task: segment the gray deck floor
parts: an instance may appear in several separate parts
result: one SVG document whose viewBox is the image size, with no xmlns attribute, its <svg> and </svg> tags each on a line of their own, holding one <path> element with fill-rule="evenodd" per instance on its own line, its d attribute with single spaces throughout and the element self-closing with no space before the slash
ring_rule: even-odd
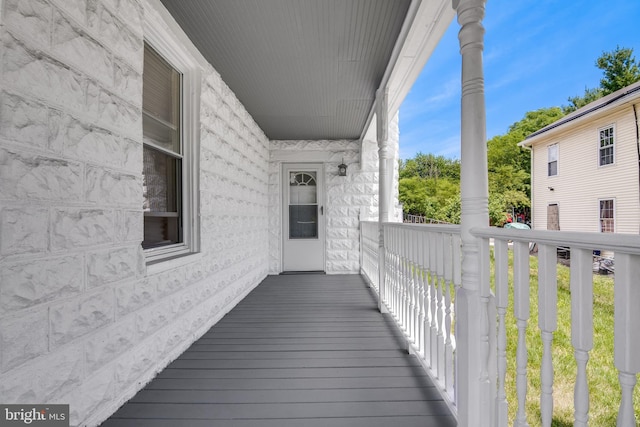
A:
<svg viewBox="0 0 640 427">
<path fill-rule="evenodd" d="M 350 426 L 383 427 L 449 427 L 457 425 L 455 420 L 415 358 L 402 350 L 402 340 L 388 319 L 377 311 L 374 299 L 359 275 L 282 275 L 268 277 L 235 308 L 102 425 L 106 427 L 138 426 L 143 427 L 207 426 L 260 427 L 345 427 Z"/>
</svg>

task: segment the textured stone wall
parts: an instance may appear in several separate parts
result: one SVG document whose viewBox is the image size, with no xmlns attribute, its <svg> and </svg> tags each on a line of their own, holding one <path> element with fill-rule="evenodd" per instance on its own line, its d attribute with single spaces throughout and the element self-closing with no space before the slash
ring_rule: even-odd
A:
<svg viewBox="0 0 640 427">
<path fill-rule="evenodd" d="M 142 0 L 1 0 L 0 5 L 0 247 L 0 403 L 71 403 L 71 425 L 95 425 L 105 418 L 213 324 L 243 295 L 264 279 L 268 269 L 268 140 L 211 66 L 202 67 L 200 167 L 201 253 L 151 269 L 147 265 L 140 245 L 143 233 L 142 194 L 142 120 L 141 115 L 144 21 L 161 23 L 158 15 Z"/>
</svg>

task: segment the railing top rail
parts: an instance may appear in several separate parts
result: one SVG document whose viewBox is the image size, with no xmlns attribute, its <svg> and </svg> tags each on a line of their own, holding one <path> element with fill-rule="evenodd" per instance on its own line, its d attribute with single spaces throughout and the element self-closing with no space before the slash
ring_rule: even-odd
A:
<svg viewBox="0 0 640 427">
<path fill-rule="evenodd" d="M 612 233 L 603 233 L 583 232 L 536 230 L 505 229 L 494 227 L 487 227 L 485 228 L 474 228 L 470 230 L 471 234 L 477 237 L 492 238 L 502 240 L 511 240 L 515 242 L 535 242 L 539 244 L 555 245 L 561 247 L 573 247 L 573 248 L 606 250 L 631 254 L 640 255 L 640 235 Z"/>
<path fill-rule="evenodd" d="M 410 223 L 388 222 L 383 223 L 384 227 L 409 229 L 413 229 L 417 231 L 423 231 L 444 233 L 459 234 L 461 230 L 460 225 L 444 224 L 428 224 Z M 379 224 L 377 221 L 360 221 L 363 223 Z"/>
</svg>

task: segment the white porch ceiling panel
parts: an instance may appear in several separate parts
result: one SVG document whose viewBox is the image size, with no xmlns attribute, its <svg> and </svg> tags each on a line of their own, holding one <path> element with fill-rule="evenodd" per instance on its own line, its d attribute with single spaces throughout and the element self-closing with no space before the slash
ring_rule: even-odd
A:
<svg viewBox="0 0 640 427">
<path fill-rule="evenodd" d="M 411 0 L 160 0 L 201 53 L 216 69 L 270 139 L 356 139 L 360 137 L 375 99 L 375 91 L 379 87 L 409 8 Z"/>
</svg>

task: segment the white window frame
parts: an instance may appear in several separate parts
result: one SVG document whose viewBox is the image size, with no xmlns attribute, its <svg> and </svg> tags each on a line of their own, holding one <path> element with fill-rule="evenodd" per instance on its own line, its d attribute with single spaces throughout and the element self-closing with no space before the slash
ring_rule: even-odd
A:
<svg viewBox="0 0 640 427">
<path fill-rule="evenodd" d="M 153 248 L 145 249 L 144 253 L 147 266 L 191 254 L 198 253 L 200 249 L 199 192 L 199 159 L 200 135 L 200 111 L 201 75 L 200 68 L 196 60 L 189 55 L 186 48 L 164 28 L 159 28 L 145 21 L 145 41 L 177 71 L 182 74 L 181 100 L 182 106 L 181 122 L 182 162 L 181 210 L 182 222 L 182 243 Z"/>
<path fill-rule="evenodd" d="M 547 146 L 547 176 L 550 177 L 558 176 L 559 172 L 559 148 L 557 143 L 553 144 L 551 144 Z M 552 161 L 551 158 L 551 150 L 553 146 L 555 150 L 555 158 L 556 166 L 555 174 L 551 175 L 550 173 L 550 169 L 549 167 Z"/>
<path fill-rule="evenodd" d="M 605 167 L 614 165 L 616 160 L 616 153 L 615 155 L 616 147 L 616 131 L 615 124 L 609 124 L 598 129 L 597 138 L 597 163 L 598 167 Z M 610 128 L 612 133 L 611 137 L 612 141 L 611 147 L 613 152 L 612 155 L 612 162 L 605 164 L 601 164 L 601 154 L 603 150 L 603 147 L 601 147 L 601 142 L 600 133 Z"/>
<path fill-rule="evenodd" d="M 601 206 L 601 202 L 606 201 L 611 201 L 613 206 L 612 207 L 613 214 L 612 218 L 610 218 L 613 222 L 613 230 L 610 232 L 605 232 L 608 233 L 615 233 L 616 227 L 616 198 L 603 198 L 598 200 L 598 232 L 605 233 L 602 229 L 602 223 L 603 219 L 610 219 L 608 218 L 603 218 Z"/>
</svg>

